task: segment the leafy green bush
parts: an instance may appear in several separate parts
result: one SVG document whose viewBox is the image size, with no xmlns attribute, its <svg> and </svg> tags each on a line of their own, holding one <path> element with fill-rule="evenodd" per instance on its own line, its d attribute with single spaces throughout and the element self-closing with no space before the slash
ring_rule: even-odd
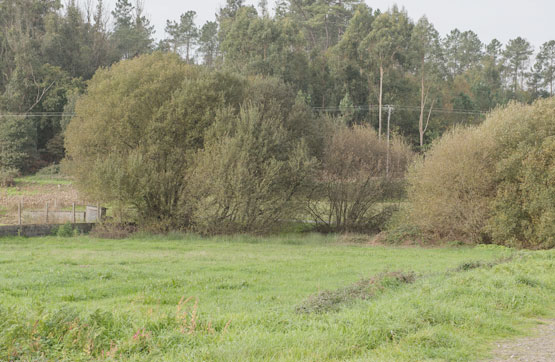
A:
<svg viewBox="0 0 555 362">
<path fill-rule="evenodd" d="M 60 226 L 56 227 L 52 229 L 51 234 L 60 237 L 71 237 L 76 235 L 74 228 L 73 230 L 73 225 L 69 222 L 66 222 L 66 223 Z"/>
<path fill-rule="evenodd" d="M 243 80 L 227 74 L 208 70 L 187 64 L 175 55 L 156 53 L 120 62 L 108 69 L 99 70 L 91 80 L 86 94 L 78 99 L 75 109 L 75 116 L 68 125 L 66 131 L 67 168 L 76 181 L 78 188 L 93 199 L 134 206 L 141 221 L 175 227 L 187 224 L 187 215 L 183 215 L 177 207 L 185 187 L 185 177 L 192 157 L 196 150 L 203 147 L 205 130 L 212 124 L 219 109 L 234 105 L 238 110 L 243 98 Z"/>
<path fill-rule="evenodd" d="M 35 173 L 36 176 L 47 177 L 54 177 L 58 178 L 62 176 L 62 172 L 61 167 L 59 164 L 54 164 L 43 168 L 39 170 Z"/>
<path fill-rule="evenodd" d="M 246 105 L 235 120 L 231 120 L 232 131 L 222 137 L 214 138 L 197 156 L 188 194 L 193 200 L 193 223 L 196 230 L 202 233 L 226 233 L 243 231 L 256 232 L 265 232 L 270 231 L 296 213 L 295 209 L 294 196 L 299 192 L 314 166 L 314 160 L 310 157 L 306 144 L 302 141 L 290 141 L 291 133 L 284 128 L 281 120 L 272 116 L 265 116 L 258 106 Z"/>
<path fill-rule="evenodd" d="M 513 103 L 491 113 L 483 124 L 478 127 L 466 129 L 457 129 L 443 136 L 422 159 L 410 171 L 408 177 L 409 186 L 408 193 L 410 204 L 407 214 L 407 222 L 418 227 L 421 232 L 436 238 L 458 238 L 471 242 L 492 242 L 504 245 L 533 248 L 549 248 L 555 246 L 555 160 L 555 98 L 550 98 L 527 105 Z"/>
<path fill-rule="evenodd" d="M 532 106 L 523 106 L 511 105 L 505 111 L 492 114 L 485 127 L 495 135 L 497 146 L 495 155 L 496 161 L 496 194 L 492 204 L 492 212 L 488 224 L 488 230 L 496 243 L 512 246 L 531 248 L 551 248 L 555 246 L 555 97 L 535 102 Z"/>
<path fill-rule="evenodd" d="M 15 181 L 14 180 L 17 175 L 18 175 L 18 171 L 16 169 L 10 168 L 4 168 L 0 167 L 0 186 L 3 187 L 10 187 L 15 185 Z"/>
</svg>

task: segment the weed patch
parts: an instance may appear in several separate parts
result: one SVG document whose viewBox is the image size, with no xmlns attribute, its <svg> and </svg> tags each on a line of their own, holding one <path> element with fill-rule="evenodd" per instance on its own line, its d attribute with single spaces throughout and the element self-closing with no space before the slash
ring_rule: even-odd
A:
<svg viewBox="0 0 555 362">
<path fill-rule="evenodd" d="M 407 273 L 403 272 L 387 272 L 379 275 L 373 278 L 361 280 L 347 287 L 331 291 L 323 291 L 311 296 L 295 308 L 296 312 L 301 313 L 321 313 L 339 310 L 340 306 L 351 303 L 356 300 L 364 300 L 369 299 L 381 293 L 386 289 L 393 289 L 405 284 L 409 284 L 414 282 L 416 278 L 415 274 L 411 272 Z"/>
<path fill-rule="evenodd" d="M 462 272 L 474 269 L 481 268 L 491 268 L 497 265 L 509 262 L 509 261 L 513 260 L 513 256 L 508 256 L 510 257 L 504 257 L 491 262 L 481 261 L 467 261 L 462 263 L 457 267 L 453 270 L 456 272 Z"/>
</svg>

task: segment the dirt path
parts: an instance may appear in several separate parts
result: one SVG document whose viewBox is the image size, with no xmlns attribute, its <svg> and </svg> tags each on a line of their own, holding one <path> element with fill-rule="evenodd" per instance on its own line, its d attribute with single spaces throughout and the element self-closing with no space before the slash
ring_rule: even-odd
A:
<svg viewBox="0 0 555 362">
<path fill-rule="evenodd" d="M 555 361 L 555 320 L 542 320 L 542 324 L 538 326 L 533 336 L 524 338 L 518 338 L 504 342 L 498 343 L 493 353 L 494 358 L 490 360 L 491 362 L 510 361 L 545 362 L 551 362 Z"/>
</svg>

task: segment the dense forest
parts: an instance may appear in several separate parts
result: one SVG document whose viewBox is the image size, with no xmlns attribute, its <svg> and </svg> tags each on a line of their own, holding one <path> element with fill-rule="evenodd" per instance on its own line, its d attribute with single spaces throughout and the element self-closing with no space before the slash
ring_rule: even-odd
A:
<svg viewBox="0 0 555 362">
<path fill-rule="evenodd" d="M 372 8 L 359 0 L 282 0 L 271 13 L 266 0 L 261 0 L 257 6 L 245 5 L 243 0 L 230 0 L 216 13 L 216 20 L 197 25 L 194 11 L 187 11 L 176 20 L 168 20 L 161 40 L 155 41 L 153 26 L 144 14 L 142 3 L 117 0 L 114 9 L 108 9 L 102 0 L 83 6 L 72 0 L 64 4 L 58 0 L 2 0 L 0 8 L 0 168 L 25 173 L 59 161 L 64 157 L 64 131 L 72 115 L 76 99 L 87 90 L 87 83 L 99 68 L 108 67 L 118 61 L 157 51 L 178 53 L 185 62 L 249 77 L 259 75 L 278 78 L 290 87 L 317 113 L 327 113 L 342 119 L 348 124 L 371 124 L 381 136 L 385 131 L 388 111 L 392 110 L 390 131 L 405 137 L 415 150 L 422 150 L 447 129 L 458 123 L 477 123 L 482 121 L 484 113 L 511 100 L 531 103 L 536 99 L 552 95 L 555 75 L 555 39 L 536 49 L 522 36 L 503 44 L 495 39 L 485 45 L 473 31 L 454 29 L 447 34 L 440 34 L 426 18 L 413 19 L 402 9 L 394 7 L 386 11 Z"/>
</svg>

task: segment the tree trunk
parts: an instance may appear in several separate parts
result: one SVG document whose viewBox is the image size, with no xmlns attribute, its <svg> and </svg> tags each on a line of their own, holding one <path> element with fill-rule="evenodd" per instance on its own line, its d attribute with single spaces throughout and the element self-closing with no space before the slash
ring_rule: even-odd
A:
<svg viewBox="0 0 555 362">
<path fill-rule="evenodd" d="M 329 47 L 329 35 L 327 19 L 327 15 L 326 13 L 325 20 L 325 26 L 326 40 L 325 49 L 327 50 Z"/>
<path fill-rule="evenodd" d="M 420 108 L 419 125 L 420 146 L 422 149 L 423 143 L 424 131 L 423 122 L 424 112 L 425 102 L 425 98 L 424 94 L 425 90 L 424 83 L 424 65 L 422 65 L 421 78 L 421 104 Z"/>
<path fill-rule="evenodd" d="M 380 64 L 380 76 L 379 93 L 378 106 L 379 110 L 379 114 L 378 135 L 379 139 L 381 139 L 382 129 L 382 107 L 383 87 L 383 79 L 384 73 L 383 64 Z"/>
</svg>

